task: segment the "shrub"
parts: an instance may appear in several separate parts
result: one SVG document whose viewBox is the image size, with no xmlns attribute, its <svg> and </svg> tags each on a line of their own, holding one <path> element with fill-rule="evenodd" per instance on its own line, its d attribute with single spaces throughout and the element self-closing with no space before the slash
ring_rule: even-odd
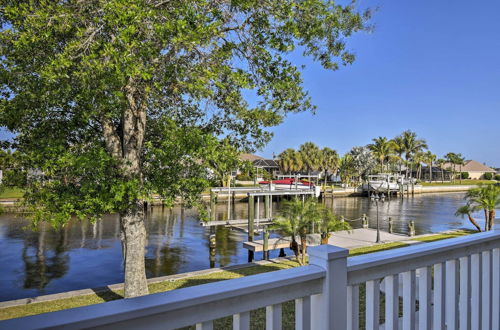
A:
<svg viewBox="0 0 500 330">
<path fill-rule="evenodd" d="M 252 181 L 253 179 L 250 174 L 246 173 L 243 173 L 236 175 L 236 180 L 241 181 Z"/>
<path fill-rule="evenodd" d="M 487 180 L 491 180 L 493 178 L 493 174 L 489 172 L 488 172 L 484 174 L 484 179 Z"/>
<path fill-rule="evenodd" d="M 495 176 L 495 180 L 500 181 L 500 174 L 496 174 Z"/>
<path fill-rule="evenodd" d="M 469 173 L 467 172 L 462 172 L 461 174 L 461 178 L 464 179 L 468 179 L 469 177 Z"/>
</svg>

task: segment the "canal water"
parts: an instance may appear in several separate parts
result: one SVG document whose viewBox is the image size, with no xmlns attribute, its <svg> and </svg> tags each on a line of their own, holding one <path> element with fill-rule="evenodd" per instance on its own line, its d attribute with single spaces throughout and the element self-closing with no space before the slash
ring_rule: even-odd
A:
<svg viewBox="0 0 500 330">
<path fill-rule="evenodd" d="M 0 301 L 10 300 L 87 288 L 93 288 L 123 282 L 123 269 L 118 217 L 110 215 L 95 223 L 74 221 L 64 228 L 56 230 L 43 225 L 36 231 L 29 229 L 29 221 L 13 214 L 1 214 L 0 219 Z M 242 246 L 247 234 L 224 227 L 212 228 L 216 236 L 217 246 L 214 254 L 210 253 L 209 242 L 210 229 L 200 226 L 196 211 L 177 207 L 172 209 L 156 207 L 148 214 L 146 223 L 148 235 L 148 243 L 146 251 L 146 270 L 148 278 L 247 262 L 247 252 Z M 410 198 L 389 200 L 378 204 L 381 229 L 386 230 L 388 216 L 393 219 L 395 232 L 407 233 L 409 220 L 414 220 L 417 234 L 436 232 L 452 229 L 472 228 L 468 221 L 454 216 L 455 210 L 464 203 L 462 193 L 420 195 Z M 377 206 L 367 198 L 343 197 L 325 201 L 328 207 L 333 207 L 336 214 L 342 215 L 348 220 L 359 219 L 363 214 L 367 214 L 372 228 L 376 226 Z M 247 217 L 247 203 L 235 203 L 232 218 L 243 219 Z M 218 204 L 217 219 L 225 219 L 227 215 L 227 204 Z M 361 221 L 355 221 L 351 223 L 355 229 L 361 226 Z M 279 211 L 279 203 L 274 202 L 272 208 Z M 256 259 L 262 259 L 262 254 L 257 252 Z M 277 251 L 272 251 L 271 257 L 277 257 Z M 477 214 L 478 221 L 482 224 L 481 214 Z M 261 205 L 260 209 L 262 216 L 264 211 Z"/>
</svg>

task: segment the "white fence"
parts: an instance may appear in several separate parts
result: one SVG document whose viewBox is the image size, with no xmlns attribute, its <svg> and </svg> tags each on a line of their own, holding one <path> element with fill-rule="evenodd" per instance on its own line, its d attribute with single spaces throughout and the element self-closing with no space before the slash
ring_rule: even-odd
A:
<svg viewBox="0 0 500 330">
<path fill-rule="evenodd" d="M 347 250 L 328 245 L 309 248 L 310 265 L 301 267 L 197 286 L 130 299 L 113 301 L 106 303 L 0 322 L 0 329 L 62 328 L 67 329 L 95 328 L 110 329 L 173 329 L 194 325 L 199 329 L 214 329 L 213 320 L 232 315 L 234 329 L 250 329 L 250 310 L 266 307 L 266 329 L 282 329 L 282 303 L 295 300 L 295 329 L 359 329 L 359 309 L 364 307 L 365 329 L 377 329 L 382 324 L 387 329 L 500 329 L 500 231 L 496 231 L 418 245 L 348 258 Z M 385 307 L 385 312 L 381 319 L 380 307 Z M 359 295 L 364 289 L 365 299 Z"/>
</svg>

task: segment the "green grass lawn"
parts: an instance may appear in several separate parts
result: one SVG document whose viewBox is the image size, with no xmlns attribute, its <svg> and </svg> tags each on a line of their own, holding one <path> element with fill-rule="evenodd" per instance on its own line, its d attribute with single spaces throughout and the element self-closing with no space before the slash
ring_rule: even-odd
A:
<svg viewBox="0 0 500 330">
<path fill-rule="evenodd" d="M 300 265 L 294 260 L 286 260 L 263 265 L 259 265 L 233 270 L 224 270 L 204 275 L 201 275 L 149 284 L 149 289 L 150 293 L 155 293 L 168 291 L 182 288 L 232 279 L 273 271 L 292 268 Z M 105 292 L 62 299 L 0 309 L 0 320 L 8 319 L 55 311 L 71 308 L 106 302 L 123 298 L 123 290 L 110 290 Z M 350 256 L 354 256 L 364 254 L 408 246 L 408 244 L 403 242 L 390 242 L 371 246 L 352 249 L 350 251 Z M 295 316 L 294 301 L 283 303 L 283 329 L 294 329 Z M 265 328 L 265 309 L 261 308 L 251 312 L 251 329 L 261 329 Z M 463 230 L 452 233 L 438 234 L 414 239 L 424 242 L 429 242 L 441 239 L 451 238 L 473 233 L 472 231 Z M 215 321 L 214 328 L 219 329 L 232 329 L 232 317 L 227 317 Z M 360 325 L 364 317 L 364 310 L 363 306 L 364 300 L 364 286 L 360 286 Z M 383 296 L 381 293 L 381 318 L 383 318 Z"/>
<path fill-rule="evenodd" d="M 423 186 L 440 186 L 459 185 L 470 185 L 489 184 L 493 184 L 497 182 L 493 180 L 463 180 L 461 181 L 457 180 L 453 182 L 431 182 L 433 183 L 427 182 L 421 182 L 420 184 Z"/>
<path fill-rule="evenodd" d="M 418 237 L 411 240 L 417 241 L 426 242 L 431 242 L 445 239 L 458 237 L 471 234 L 477 233 L 477 231 L 463 229 L 465 230 L 459 230 L 448 233 L 438 234 L 420 237 Z"/>
<path fill-rule="evenodd" d="M 23 198 L 24 190 L 20 188 L 14 187 L 5 187 L 1 189 L 0 190 L 0 199 Z"/>
</svg>

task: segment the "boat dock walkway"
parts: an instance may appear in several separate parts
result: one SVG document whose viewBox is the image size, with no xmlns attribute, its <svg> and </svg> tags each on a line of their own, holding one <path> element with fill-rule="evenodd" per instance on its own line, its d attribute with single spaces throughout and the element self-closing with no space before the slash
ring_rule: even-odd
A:
<svg viewBox="0 0 500 330">
<path fill-rule="evenodd" d="M 333 233 L 329 239 L 329 244 L 348 249 L 375 245 L 376 233 L 376 229 L 368 228 L 360 228 L 358 229 L 354 229 L 350 231 L 341 231 Z M 406 235 L 390 233 L 382 231 L 380 231 L 381 243 L 398 242 L 403 241 L 409 244 L 418 243 L 418 241 L 412 241 L 416 236 L 411 237 Z M 290 238 L 272 238 L 268 240 L 268 249 L 271 250 L 285 248 L 289 248 L 290 242 Z M 262 252 L 264 249 L 264 244 L 263 240 L 259 240 L 251 242 L 249 241 L 243 243 L 243 247 L 254 252 Z"/>
</svg>

